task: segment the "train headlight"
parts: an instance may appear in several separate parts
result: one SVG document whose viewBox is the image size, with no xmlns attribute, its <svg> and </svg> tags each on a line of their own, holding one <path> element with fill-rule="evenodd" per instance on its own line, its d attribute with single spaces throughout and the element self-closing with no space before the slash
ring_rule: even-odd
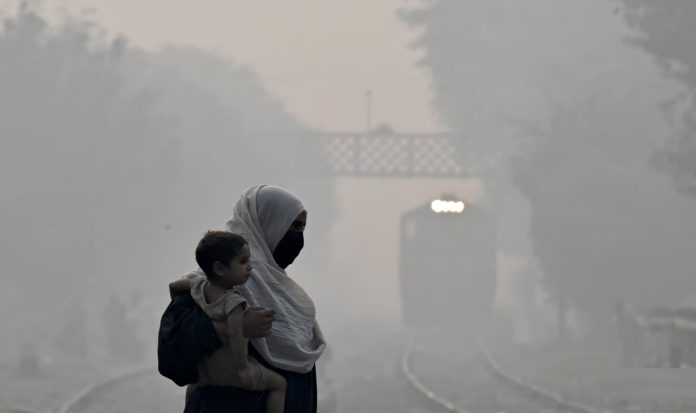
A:
<svg viewBox="0 0 696 413">
<path fill-rule="evenodd" d="M 454 201 L 437 199 L 431 202 L 431 209 L 436 213 L 445 213 L 460 214 L 465 210 L 466 206 L 464 202 L 460 201 Z"/>
</svg>

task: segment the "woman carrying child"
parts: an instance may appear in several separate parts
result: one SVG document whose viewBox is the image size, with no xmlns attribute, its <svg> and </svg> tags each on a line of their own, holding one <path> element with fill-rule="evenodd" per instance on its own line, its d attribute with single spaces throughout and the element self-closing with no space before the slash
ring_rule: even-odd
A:
<svg viewBox="0 0 696 413">
<path fill-rule="evenodd" d="M 296 197 L 281 188 L 263 185 L 250 188 L 244 192 L 235 205 L 232 219 L 227 224 L 227 230 L 243 237 L 248 243 L 252 273 L 247 282 L 235 287 L 250 307 L 272 308 L 276 313 L 269 336 L 250 339 L 249 354 L 262 366 L 284 378 L 286 383 L 284 411 L 292 413 L 315 413 L 317 408 L 317 392 L 315 363 L 324 351 L 325 343 L 322 333 L 316 321 L 316 311 L 312 300 L 299 284 L 290 278 L 285 270 L 299 254 L 304 245 L 303 232 L 306 224 L 307 214 L 303 205 Z M 202 383 L 191 388 L 187 395 L 185 413 L 227 413 L 231 411 L 243 413 L 259 413 L 265 411 L 265 397 L 273 397 L 273 390 L 269 393 L 234 387 L 207 385 Z M 227 364 L 211 362 L 211 357 L 203 363 L 209 377 L 222 377 L 234 367 Z M 185 277 L 195 280 L 206 275 L 202 270 L 197 270 Z"/>
</svg>

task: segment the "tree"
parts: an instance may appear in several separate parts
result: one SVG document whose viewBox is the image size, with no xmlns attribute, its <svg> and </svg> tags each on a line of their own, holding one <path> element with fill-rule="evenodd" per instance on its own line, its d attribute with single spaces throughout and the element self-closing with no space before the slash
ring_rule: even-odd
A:
<svg viewBox="0 0 696 413">
<path fill-rule="evenodd" d="M 109 42 L 86 22 L 69 22 L 59 27 L 50 27 L 40 15 L 23 5 L 17 15 L 6 20 L 0 40 L 0 118 L 4 147 L 1 157 L 3 189 L 2 250 L 6 271 L 3 276 L 11 276 L 19 283 L 32 283 L 30 274 L 45 274 L 40 279 L 47 284 L 38 293 L 41 299 L 57 286 L 82 282 L 101 269 L 105 252 L 127 229 L 141 227 L 132 221 L 138 216 L 152 216 L 154 211 L 170 201 L 176 158 L 176 144 L 169 139 L 170 129 L 155 116 L 153 98 L 147 92 L 132 89 L 123 75 L 120 41 Z"/>
<path fill-rule="evenodd" d="M 630 43 L 643 50 L 653 57 L 668 78 L 677 80 L 686 87 L 686 93 L 682 94 L 666 104 L 665 108 L 671 117 L 675 127 L 675 137 L 664 148 L 657 158 L 660 166 L 671 173 L 678 188 L 696 197 L 696 50 L 693 46 L 693 40 L 696 35 L 693 22 L 696 17 L 696 3 L 688 0 L 670 0 L 662 1 L 640 0 L 621 0 L 622 5 L 621 12 L 634 32 L 630 38 Z"/>
<path fill-rule="evenodd" d="M 413 45 L 423 56 L 419 64 L 432 75 L 433 104 L 445 123 L 460 135 L 460 152 L 473 175 L 495 175 L 506 166 L 509 160 L 524 152 L 538 140 L 534 137 L 518 133 L 516 123 L 543 123 L 549 119 L 556 103 L 567 101 L 568 97 L 581 93 L 604 72 L 616 72 L 631 66 L 631 55 L 621 43 L 621 36 L 609 7 L 600 0 L 578 2 L 570 0 L 536 0 L 532 2 L 493 2 L 482 0 L 459 1 L 451 0 L 430 0 L 418 9 L 400 11 L 402 18 L 421 33 Z"/>
<path fill-rule="evenodd" d="M 2 215 L 0 219 L 0 255 L 4 268 L 0 277 L 7 285 L 0 294 L 0 307 L 6 313 L 15 308 L 26 308 L 27 296 L 33 303 L 22 318 L 8 318 L 6 330 L 11 337 L 21 330 L 32 336 L 58 324 L 55 310 L 66 297 L 83 298 L 88 309 L 104 305 L 104 291 L 125 295 L 137 289 L 166 300 L 164 284 L 195 266 L 193 252 L 197 240 L 206 229 L 222 227 L 231 214 L 232 205 L 243 189 L 253 184 L 270 182 L 315 194 L 307 207 L 319 205 L 329 212 L 332 198 L 328 179 L 303 179 L 295 165 L 322 166 L 318 152 L 257 133 L 262 127 L 300 133 L 306 131 L 259 82 L 251 70 L 195 49 L 173 49 L 150 53 L 130 46 L 125 38 L 110 39 L 98 26 L 72 17 L 52 26 L 38 12 L 23 4 L 16 14 L 7 18 L 0 33 L 0 124 L 3 149 L 0 153 Z M 270 142 L 278 152 L 268 151 Z M 314 223 L 322 213 L 313 214 Z"/>
<path fill-rule="evenodd" d="M 696 238 L 696 226 L 692 209 L 695 204 L 676 193 L 647 161 L 649 146 L 632 145 L 649 136 L 651 130 L 644 130 L 630 119 L 642 111 L 639 104 L 612 101 L 610 94 L 602 93 L 597 96 L 559 109 L 544 132 L 545 142 L 513 163 L 514 181 L 529 198 L 532 205 L 532 237 L 543 272 L 545 285 L 559 303 L 573 309 L 592 327 L 602 327 L 615 301 L 628 301 L 643 309 L 684 300 L 692 295 L 696 285 L 688 273 L 696 262 L 690 250 Z"/>
</svg>

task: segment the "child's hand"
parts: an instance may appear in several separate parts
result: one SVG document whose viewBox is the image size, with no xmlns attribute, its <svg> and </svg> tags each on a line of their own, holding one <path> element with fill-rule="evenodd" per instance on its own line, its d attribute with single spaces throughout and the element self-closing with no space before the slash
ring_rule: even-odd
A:
<svg viewBox="0 0 696 413">
<path fill-rule="evenodd" d="M 190 293 L 191 286 L 190 279 L 182 278 L 168 284 L 169 285 L 170 296 L 173 300 L 175 296 Z"/>
</svg>

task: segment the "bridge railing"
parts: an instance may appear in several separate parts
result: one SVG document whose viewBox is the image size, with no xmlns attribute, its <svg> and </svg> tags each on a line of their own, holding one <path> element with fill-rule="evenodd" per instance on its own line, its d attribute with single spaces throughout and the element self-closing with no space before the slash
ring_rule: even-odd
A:
<svg viewBox="0 0 696 413">
<path fill-rule="evenodd" d="M 266 132 L 258 135 L 270 142 L 280 138 L 288 144 L 297 145 L 308 148 L 319 155 L 322 160 L 327 172 L 337 176 L 366 177 L 394 177 L 463 178 L 468 175 L 461 156 L 455 144 L 459 136 L 451 133 L 376 133 L 308 132 Z"/>
</svg>

